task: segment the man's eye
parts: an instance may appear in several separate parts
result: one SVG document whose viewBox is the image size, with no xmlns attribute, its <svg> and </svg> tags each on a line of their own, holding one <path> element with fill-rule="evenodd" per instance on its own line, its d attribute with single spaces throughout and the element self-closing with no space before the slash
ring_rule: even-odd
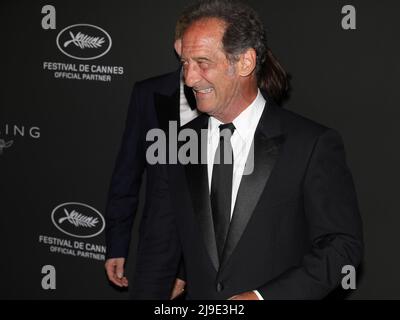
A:
<svg viewBox="0 0 400 320">
<path fill-rule="evenodd" d="M 209 63 L 207 62 L 202 61 L 204 62 L 199 62 L 199 66 L 202 68 L 208 68 L 209 67 Z"/>
</svg>

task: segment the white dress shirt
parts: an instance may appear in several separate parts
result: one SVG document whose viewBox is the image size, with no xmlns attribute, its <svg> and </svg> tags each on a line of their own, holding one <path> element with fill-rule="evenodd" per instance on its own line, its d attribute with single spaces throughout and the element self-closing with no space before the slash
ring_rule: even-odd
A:
<svg viewBox="0 0 400 320">
<path fill-rule="evenodd" d="M 259 90 L 257 96 L 253 102 L 232 121 L 235 127 L 235 130 L 231 138 L 231 143 L 233 151 L 233 174 L 232 189 L 231 212 L 231 219 L 233 213 L 235 202 L 246 162 L 258 123 L 260 119 L 265 106 L 266 101 Z M 211 194 L 211 185 L 212 175 L 215 153 L 218 146 L 220 134 L 219 127 L 222 123 L 214 117 L 210 117 L 208 125 L 208 138 L 207 159 L 209 190 Z"/>
<path fill-rule="evenodd" d="M 232 188 L 231 211 L 231 220 L 234 209 L 236 199 L 246 162 L 254 136 L 258 124 L 264 109 L 266 101 L 259 90 L 257 96 L 253 102 L 232 121 L 235 127 L 235 130 L 231 138 L 231 143 L 233 151 L 233 169 Z M 215 153 L 218 146 L 220 134 L 218 126 L 223 123 L 211 116 L 208 123 L 208 134 L 207 163 L 209 187 L 209 191 L 211 194 L 211 187 L 212 175 Z M 253 290 L 260 300 L 264 299 L 257 290 Z"/>
</svg>

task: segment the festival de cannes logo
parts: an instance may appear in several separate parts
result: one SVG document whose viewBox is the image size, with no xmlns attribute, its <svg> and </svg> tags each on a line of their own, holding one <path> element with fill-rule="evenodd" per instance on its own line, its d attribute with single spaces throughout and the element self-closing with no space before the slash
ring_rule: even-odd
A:
<svg viewBox="0 0 400 320">
<path fill-rule="evenodd" d="M 64 203 L 56 207 L 51 214 L 52 221 L 56 228 L 68 235 L 80 238 L 88 238 L 95 237 L 103 231 L 105 227 L 105 222 L 104 218 L 98 210 L 86 204 L 74 202 L 70 202 L 68 203 Z"/>
<path fill-rule="evenodd" d="M 69 57 L 81 60 L 92 60 L 104 56 L 111 48 L 112 44 L 112 40 L 109 34 L 103 29 L 97 26 L 89 24 L 76 24 L 67 27 L 60 31 L 56 40 L 57 45 L 60 51 Z"/>
<path fill-rule="evenodd" d="M 7 142 L 5 140 L 1 139 L 0 140 L 0 155 L 3 154 L 3 149 L 11 147 L 13 143 L 13 140 L 11 140 Z"/>
</svg>

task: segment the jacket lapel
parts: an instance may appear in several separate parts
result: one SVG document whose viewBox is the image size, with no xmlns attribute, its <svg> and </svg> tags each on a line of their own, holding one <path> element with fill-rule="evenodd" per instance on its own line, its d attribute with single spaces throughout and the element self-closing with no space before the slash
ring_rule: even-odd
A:
<svg viewBox="0 0 400 320">
<path fill-rule="evenodd" d="M 177 121 L 177 127 L 180 127 L 180 77 L 181 72 L 178 68 L 171 76 L 171 80 L 158 92 L 154 93 L 154 103 L 158 121 L 159 128 L 167 132 L 169 128 L 169 121 Z"/>
<path fill-rule="evenodd" d="M 177 127 L 181 126 L 180 125 L 179 106 L 179 97 L 180 99 L 179 90 L 179 86 L 172 95 L 165 95 L 158 93 L 154 93 L 154 101 L 158 120 L 159 128 L 167 132 L 169 128 L 169 121 L 177 121 Z"/>
<path fill-rule="evenodd" d="M 199 224 L 200 229 L 204 239 L 205 246 L 216 272 L 219 267 L 219 263 L 212 216 L 209 192 L 209 187 L 207 165 L 205 161 L 201 162 L 201 156 L 207 156 L 207 142 L 202 150 L 200 141 L 201 133 L 201 129 L 207 130 L 208 126 L 208 117 L 206 114 L 202 114 L 196 119 L 192 121 L 190 127 L 196 131 L 199 138 L 198 145 L 199 164 L 189 164 L 185 165 L 186 178 L 192 202 L 195 215 Z"/>
<path fill-rule="evenodd" d="M 253 170 L 251 174 L 243 175 L 239 188 L 236 200 L 232 218 L 225 246 L 219 272 L 223 270 L 236 247 L 254 211 L 262 193 L 263 192 L 279 155 L 280 149 L 283 139 L 281 132 L 280 123 L 277 113 L 279 107 L 272 104 L 266 106 L 255 133 L 253 142 L 254 152 L 249 151 L 249 156 L 246 163 L 246 167 L 250 166 L 252 161 L 254 161 Z M 250 156 L 254 154 L 254 159 Z"/>
</svg>

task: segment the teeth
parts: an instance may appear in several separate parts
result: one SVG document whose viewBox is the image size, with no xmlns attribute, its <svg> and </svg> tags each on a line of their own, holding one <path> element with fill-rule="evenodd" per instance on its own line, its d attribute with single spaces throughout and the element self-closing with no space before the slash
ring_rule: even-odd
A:
<svg viewBox="0 0 400 320">
<path fill-rule="evenodd" d="M 208 89 L 198 90 L 197 91 L 197 92 L 204 93 L 209 93 L 214 89 L 210 88 L 206 88 Z"/>
</svg>

